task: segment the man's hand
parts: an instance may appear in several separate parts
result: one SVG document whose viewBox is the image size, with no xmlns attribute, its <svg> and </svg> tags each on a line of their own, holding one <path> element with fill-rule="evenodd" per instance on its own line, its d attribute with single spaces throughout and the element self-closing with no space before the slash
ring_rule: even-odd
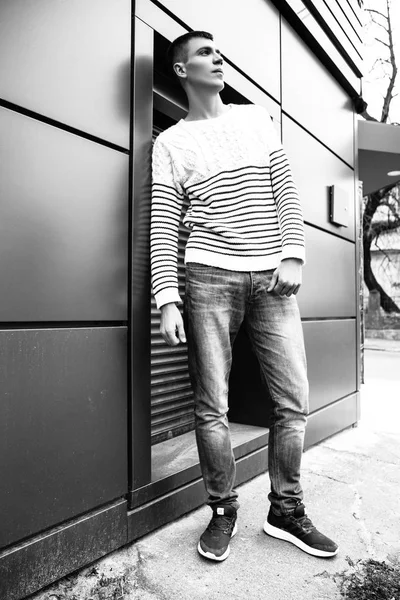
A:
<svg viewBox="0 0 400 600">
<path fill-rule="evenodd" d="M 273 292 L 278 295 L 290 297 L 292 294 L 296 295 L 302 283 L 302 261 L 299 259 L 293 258 L 289 258 L 281 261 L 281 262 L 274 272 L 269 286 L 267 292 Z"/>
<path fill-rule="evenodd" d="M 176 346 L 181 342 L 186 343 L 186 337 L 184 329 L 183 320 L 180 312 L 175 303 L 169 303 L 161 306 L 161 316 L 160 333 L 167 344 L 171 346 Z"/>
</svg>

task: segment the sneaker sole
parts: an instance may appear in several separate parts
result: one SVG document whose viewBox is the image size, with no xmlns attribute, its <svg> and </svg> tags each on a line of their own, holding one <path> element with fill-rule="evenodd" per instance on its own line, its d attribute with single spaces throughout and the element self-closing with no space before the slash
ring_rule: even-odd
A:
<svg viewBox="0 0 400 600">
<path fill-rule="evenodd" d="M 332 552 L 316 549 L 309 546 L 288 532 L 273 526 L 266 520 L 264 524 L 264 529 L 265 533 L 275 538 L 290 542 L 296 546 L 300 549 L 309 554 L 318 557 L 330 557 L 335 556 L 338 552 L 339 548 Z"/>
<path fill-rule="evenodd" d="M 206 552 L 201 548 L 200 541 L 197 548 L 199 553 L 204 557 L 208 559 L 220 562 L 221 561 L 225 560 L 229 556 L 230 552 L 230 547 L 229 544 L 226 550 L 225 553 L 220 556 L 215 555 L 210 552 Z M 237 532 L 237 523 L 235 523 L 234 528 L 231 535 L 231 540 Z"/>
</svg>

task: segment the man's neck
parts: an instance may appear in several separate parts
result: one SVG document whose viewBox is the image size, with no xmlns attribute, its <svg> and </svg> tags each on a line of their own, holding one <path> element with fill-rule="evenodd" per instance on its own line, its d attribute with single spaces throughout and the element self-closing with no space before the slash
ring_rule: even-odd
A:
<svg viewBox="0 0 400 600">
<path fill-rule="evenodd" d="M 211 95 L 206 93 L 201 93 L 187 90 L 186 89 L 189 103 L 189 110 L 185 121 L 192 121 L 217 118 L 228 110 L 226 105 L 223 104 L 219 94 L 215 94 Z"/>
</svg>

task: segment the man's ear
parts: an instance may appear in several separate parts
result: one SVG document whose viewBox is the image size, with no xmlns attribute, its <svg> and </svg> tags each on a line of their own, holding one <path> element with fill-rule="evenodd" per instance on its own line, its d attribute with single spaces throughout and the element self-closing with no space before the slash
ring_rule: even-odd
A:
<svg viewBox="0 0 400 600">
<path fill-rule="evenodd" d="M 173 65 L 173 69 L 177 77 L 181 79 L 186 79 L 187 73 L 186 75 L 186 71 L 185 64 L 182 62 L 178 62 Z"/>
</svg>

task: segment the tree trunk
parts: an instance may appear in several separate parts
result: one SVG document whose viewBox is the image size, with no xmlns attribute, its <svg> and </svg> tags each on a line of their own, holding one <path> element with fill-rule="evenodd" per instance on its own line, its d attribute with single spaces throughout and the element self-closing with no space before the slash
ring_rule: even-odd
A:
<svg viewBox="0 0 400 600">
<path fill-rule="evenodd" d="M 364 281 L 369 291 L 376 290 L 380 291 L 380 299 L 381 307 L 387 312 L 393 312 L 400 313 L 400 309 L 397 305 L 383 289 L 381 285 L 377 281 L 371 267 L 371 245 L 374 238 L 373 233 L 373 229 L 371 225 L 373 217 L 382 199 L 396 184 L 391 184 L 369 195 L 367 201 L 363 215 L 363 243 L 364 265 Z"/>
<path fill-rule="evenodd" d="M 390 63 L 392 68 L 392 72 L 389 83 L 384 100 L 382 110 L 380 122 L 387 123 L 389 115 L 389 111 L 391 102 L 393 98 L 393 92 L 397 75 L 397 68 L 394 49 L 392 25 L 390 8 L 390 4 L 389 0 L 387 0 L 387 31 L 388 35 L 390 58 Z"/>
<path fill-rule="evenodd" d="M 383 289 L 376 279 L 372 270 L 371 263 L 371 250 L 372 238 L 369 236 L 363 236 L 364 269 L 364 280 L 369 291 L 376 290 L 380 292 L 380 305 L 387 313 L 400 313 L 400 309 L 397 305 Z"/>
</svg>

